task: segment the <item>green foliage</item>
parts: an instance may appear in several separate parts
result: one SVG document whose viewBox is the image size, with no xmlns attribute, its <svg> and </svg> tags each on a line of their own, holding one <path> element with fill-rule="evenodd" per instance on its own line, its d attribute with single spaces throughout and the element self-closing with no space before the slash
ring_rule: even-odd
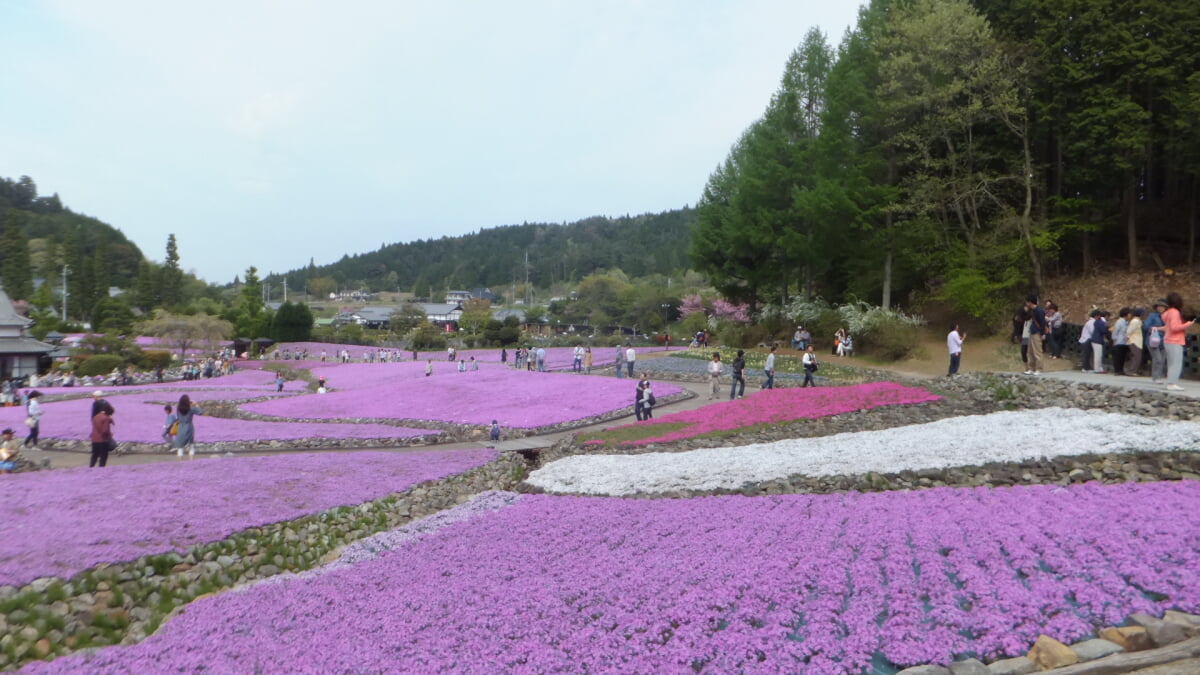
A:
<svg viewBox="0 0 1200 675">
<path fill-rule="evenodd" d="M 106 298 L 97 303 L 91 312 L 93 329 L 100 333 L 111 335 L 127 335 L 132 332 L 135 321 L 135 317 L 130 307 L 120 298 Z"/>
<path fill-rule="evenodd" d="M 90 355 L 80 355 L 76 356 L 77 364 L 75 369 L 76 375 L 89 377 L 107 375 L 115 368 L 119 369 L 123 368 L 126 362 L 121 356 L 113 354 L 94 354 Z"/>
<path fill-rule="evenodd" d="M 314 317 L 307 304 L 302 303 L 284 302 L 273 316 L 270 337 L 279 342 L 302 342 L 311 340 L 314 321 Z"/>
<path fill-rule="evenodd" d="M 172 361 L 170 352 L 161 350 L 144 350 L 141 358 L 137 363 L 138 366 L 146 370 L 154 370 L 160 367 L 165 368 L 170 367 Z"/>
<path fill-rule="evenodd" d="M 409 333 L 407 339 L 412 350 L 438 350 L 447 348 L 447 341 L 444 332 L 437 327 L 430 323 L 426 322 Z"/>
</svg>

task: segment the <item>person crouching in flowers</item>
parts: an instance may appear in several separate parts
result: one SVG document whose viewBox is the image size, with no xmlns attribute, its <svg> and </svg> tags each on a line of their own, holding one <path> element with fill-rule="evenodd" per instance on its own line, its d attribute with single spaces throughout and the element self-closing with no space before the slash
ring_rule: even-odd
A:
<svg viewBox="0 0 1200 675">
<path fill-rule="evenodd" d="M 168 446 L 172 446 L 174 437 L 177 432 L 177 428 L 175 424 L 178 418 L 174 413 L 172 405 L 168 404 L 164 406 L 165 419 L 162 431 L 162 439 Z"/>
<path fill-rule="evenodd" d="M 16 467 L 16 458 L 19 451 L 19 445 L 14 436 L 14 431 L 10 428 L 6 428 L 0 434 L 0 472 L 6 473 L 10 473 L 14 471 Z"/>
<path fill-rule="evenodd" d="M 181 395 L 177 408 L 177 431 L 173 442 L 176 449 L 178 458 L 182 460 L 185 447 L 188 451 L 189 459 L 194 459 L 194 415 L 204 415 L 202 410 L 192 406 L 189 395 Z"/>
</svg>

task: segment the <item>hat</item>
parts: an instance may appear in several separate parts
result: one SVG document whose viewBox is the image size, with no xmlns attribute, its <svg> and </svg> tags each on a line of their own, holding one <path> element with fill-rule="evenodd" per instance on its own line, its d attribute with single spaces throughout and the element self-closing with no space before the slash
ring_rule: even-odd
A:
<svg viewBox="0 0 1200 675">
<path fill-rule="evenodd" d="M 12 435 L 14 432 L 12 428 L 6 428 L 1 431 L 0 430 L 0 435 Z"/>
<path fill-rule="evenodd" d="M 104 396 L 103 391 L 99 390 L 97 390 L 92 393 L 92 396 L 98 398 Z"/>
<path fill-rule="evenodd" d="M 1160 306 L 1168 306 L 1168 304 L 1166 300 L 1161 298 L 1155 301 L 1154 304 L 1155 307 Z"/>
</svg>

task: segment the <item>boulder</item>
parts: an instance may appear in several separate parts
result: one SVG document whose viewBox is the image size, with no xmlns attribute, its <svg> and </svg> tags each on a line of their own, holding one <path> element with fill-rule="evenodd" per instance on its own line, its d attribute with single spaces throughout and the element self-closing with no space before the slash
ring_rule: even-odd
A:
<svg viewBox="0 0 1200 675">
<path fill-rule="evenodd" d="M 1121 645 L 1102 638 L 1097 638 L 1074 644 L 1071 647 L 1077 656 L 1080 662 L 1092 661 L 1115 653 L 1119 653 L 1125 651 Z"/>
<path fill-rule="evenodd" d="M 951 663 L 948 668 L 952 675 L 991 675 L 991 672 L 985 664 L 978 660 L 973 658 Z"/>
<path fill-rule="evenodd" d="M 1078 657 L 1072 649 L 1064 644 L 1046 635 L 1039 635 L 1033 647 L 1027 655 L 1029 659 L 1041 670 L 1048 670 L 1078 663 Z"/>
<path fill-rule="evenodd" d="M 1023 656 L 1019 657 L 1006 659 L 994 662 L 988 665 L 988 670 L 991 675 L 1029 675 L 1037 670 L 1037 666 L 1028 658 Z"/>
<path fill-rule="evenodd" d="M 1143 651 L 1154 647 L 1153 643 L 1143 627 L 1139 626 L 1126 626 L 1124 627 L 1111 627 L 1102 629 L 1099 633 L 1100 638 L 1114 643 L 1120 646 L 1127 652 Z"/>
</svg>

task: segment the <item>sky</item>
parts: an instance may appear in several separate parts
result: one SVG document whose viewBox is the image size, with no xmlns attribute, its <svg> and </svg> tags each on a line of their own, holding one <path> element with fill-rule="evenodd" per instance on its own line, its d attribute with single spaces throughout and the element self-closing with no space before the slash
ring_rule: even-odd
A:
<svg viewBox="0 0 1200 675">
<path fill-rule="evenodd" d="M 149 259 L 163 262 L 168 234 L 176 234 L 182 267 L 211 283 L 228 283 L 254 265 L 261 277 L 376 250 L 385 244 L 465 234 L 502 225 L 658 212 L 695 204 L 708 177 L 744 129 L 762 114 L 791 54 L 814 25 L 836 46 L 857 17 L 855 0 L 456 1 L 354 0 L 336 3 L 301 0 L 3 0 L 0 4 L 0 177 L 33 176 L 41 195 L 58 193 L 67 207 L 118 227 Z"/>
</svg>

